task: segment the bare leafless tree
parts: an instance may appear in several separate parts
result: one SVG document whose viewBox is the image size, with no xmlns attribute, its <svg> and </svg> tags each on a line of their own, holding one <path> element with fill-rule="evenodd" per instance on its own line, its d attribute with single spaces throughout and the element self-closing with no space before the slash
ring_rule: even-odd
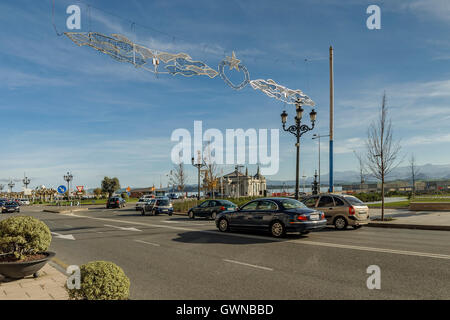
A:
<svg viewBox="0 0 450 320">
<path fill-rule="evenodd" d="M 210 192 L 213 199 L 215 196 L 214 192 L 216 188 L 218 185 L 218 172 L 217 164 L 215 161 L 214 157 L 212 155 L 210 143 L 209 141 L 205 149 L 204 161 L 205 165 L 204 176 L 203 185 L 204 183 L 204 188 Z"/>
<path fill-rule="evenodd" d="M 415 195 L 416 187 L 415 189 L 417 175 L 421 172 L 420 171 L 417 167 L 415 156 L 414 154 L 411 154 L 410 160 L 409 161 L 411 173 L 412 187 L 412 198 L 416 197 L 415 196 Z"/>
<path fill-rule="evenodd" d="M 398 166 L 401 161 L 398 161 L 398 159 L 401 147 L 399 143 L 394 141 L 391 121 L 387 116 L 386 95 L 384 92 L 382 100 L 381 111 L 378 119 L 371 123 L 368 130 L 368 137 L 366 142 L 367 152 L 367 167 L 376 178 L 381 181 L 381 187 L 382 207 L 381 220 L 384 220 L 384 186 L 386 177 L 394 168 Z"/>
<path fill-rule="evenodd" d="M 174 165 L 174 169 L 170 171 L 169 179 L 169 183 L 173 183 L 172 184 L 177 186 L 178 191 L 180 191 L 184 195 L 184 191 L 188 177 L 185 170 L 183 162 L 180 159 L 179 163 Z"/>
<path fill-rule="evenodd" d="M 359 165 L 360 184 L 360 192 L 362 192 L 363 186 L 364 182 L 365 184 L 366 170 L 363 157 L 363 156 L 355 151 L 353 151 L 358 161 Z"/>
</svg>

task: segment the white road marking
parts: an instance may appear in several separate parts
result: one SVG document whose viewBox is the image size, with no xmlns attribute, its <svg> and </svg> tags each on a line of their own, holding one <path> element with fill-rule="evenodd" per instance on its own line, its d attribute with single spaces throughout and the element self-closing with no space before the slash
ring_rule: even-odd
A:
<svg viewBox="0 0 450 320">
<path fill-rule="evenodd" d="M 274 269 L 266 267 L 250 264 L 233 260 L 223 259 L 223 261 L 236 264 L 252 267 L 268 271 L 273 271 Z"/>
<path fill-rule="evenodd" d="M 319 246 L 339 248 L 357 250 L 375 252 L 390 253 L 395 254 L 415 256 L 429 257 L 434 258 L 446 259 L 450 259 L 450 255 L 439 254 L 419 252 L 409 251 L 390 249 L 370 247 L 356 246 L 352 245 L 348 245 L 333 243 L 318 242 L 312 241 L 291 240 L 290 242 L 302 244 L 307 245 Z"/>
<path fill-rule="evenodd" d="M 147 244 L 159 247 L 160 245 L 156 243 L 147 242 L 142 240 L 133 240 L 136 242 Z"/>
<path fill-rule="evenodd" d="M 84 218 L 103 221 L 115 222 L 152 227 L 172 229 L 174 230 L 191 231 L 206 233 L 222 236 L 230 236 L 262 240 L 266 241 L 269 239 L 273 241 L 306 245 L 314 245 L 319 246 L 319 245 L 344 249 L 358 250 L 405 255 L 426 257 L 431 258 L 446 259 L 450 260 L 450 255 L 421 252 L 406 251 L 389 249 L 371 247 L 355 246 L 337 244 L 322 242 L 316 242 L 304 240 L 286 240 L 246 234 L 227 233 L 223 233 L 216 231 L 192 229 L 193 228 L 178 227 L 167 225 L 161 225 L 138 222 L 132 222 L 124 220 L 111 219 L 107 218 L 100 218 L 70 214 L 69 216 L 80 218 Z"/>
<path fill-rule="evenodd" d="M 115 226 L 111 225 L 105 225 L 103 226 L 110 227 L 126 231 L 133 231 L 142 232 L 142 230 L 137 229 L 133 227 L 128 228 L 124 227 Z"/>
<path fill-rule="evenodd" d="M 201 226 L 214 225 L 211 223 L 197 223 L 189 222 L 177 221 L 164 220 L 163 222 L 167 223 L 184 224 L 188 224 L 197 226 Z"/>
<path fill-rule="evenodd" d="M 51 232 L 51 234 L 55 236 L 57 238 L 69 240 L 75 240 L 74 236 L 71 234 L 67 235 L 59 234 L 61 233 Z"/>
<path fill-rule="evenodd" d="M 68 225 L 64 225 L 65 227 L 72 228 L 74 226 Z"/>
</svg>

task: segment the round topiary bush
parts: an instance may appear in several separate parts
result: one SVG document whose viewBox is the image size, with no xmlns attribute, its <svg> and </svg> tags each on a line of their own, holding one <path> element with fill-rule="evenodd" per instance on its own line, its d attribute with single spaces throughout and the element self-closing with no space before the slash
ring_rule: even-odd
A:
<svg viewBox="0 0 450 320">
<path fill-rule="evenodd" d="M 47 225 L 41 221 L 31 216 L 14 216 L 1 221 L 0 222 L 0 253 L 6 254 L 9 253 L 13 254 L 18 260 L 22 260 L 27 256 L 47 251 L 50 245 L 52 238 L 51 233 Z"/>
<path fill-rule="evenodd" d="M 79 300 L 125 300 L 129 298 L 130 281 L 121 268 L 112 262 L 102 261 L 95 261 L 82 265 L 80 268 L 81 281 L 80 285 L 80 289 L 68 289 L 66 284 L 66 288 L 70 299 Z"/>
</svg>

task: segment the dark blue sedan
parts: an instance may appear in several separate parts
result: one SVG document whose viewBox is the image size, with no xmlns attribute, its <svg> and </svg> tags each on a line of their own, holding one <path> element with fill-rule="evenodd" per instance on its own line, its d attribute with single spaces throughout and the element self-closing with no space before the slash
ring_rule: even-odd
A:
<svg viewBox="0 0 450 320">
<path fill-rule="evenodd" d="M 1 212 L 4 213 L 20 212 L 20 207 L 18 203 L 14 201 L 8 201 L 1 203 Z"/>
<path fill-rule="evenodd" d="M 282 237 L 288 232 L 299 232 L 302 234 L 306 234 L 313 230 L 318 230 L 326 227 L 327 220 L 326 220 L 323 212 L 307 208 L 304 204 L 296 200 L 288 198 L 266 198 L 251 201 L 240 207 L 236 211 L 226 212 L 222 212 L 218 214 L 215 221 L 218 229 L 223 232 L 229 231 L 231 229 L 251 229 L 264 231 L 268 231 L 275 237 Z"/>
</svg>

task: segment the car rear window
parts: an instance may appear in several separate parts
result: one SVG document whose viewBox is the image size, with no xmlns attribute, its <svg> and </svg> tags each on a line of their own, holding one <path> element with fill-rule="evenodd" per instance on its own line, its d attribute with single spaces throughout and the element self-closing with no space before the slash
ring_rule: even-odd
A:
<svg viewBox="0 0 450 320">
<path fill-rule="evenodd" d="M 237 207 L 237 205 L 236 205 L 230 201 L 226 200 L 217 201 L 221 204 L 220 205 L 226 206 L 224 207 Z"/>
<path fill-rule="evenodd" d="M 291 199 L 283 199 L 279 201 L 281 202 L 281 203 L 285 209 L 306 208 L 306 206 L 301 202 L 297 200 Z"/>
<path fill-rule="evenodd" d="M 353 196 L 345 196 L 345 199 L 352 205 L 364 205 L 364 203 L 359 199 Z"/>
</svg>

